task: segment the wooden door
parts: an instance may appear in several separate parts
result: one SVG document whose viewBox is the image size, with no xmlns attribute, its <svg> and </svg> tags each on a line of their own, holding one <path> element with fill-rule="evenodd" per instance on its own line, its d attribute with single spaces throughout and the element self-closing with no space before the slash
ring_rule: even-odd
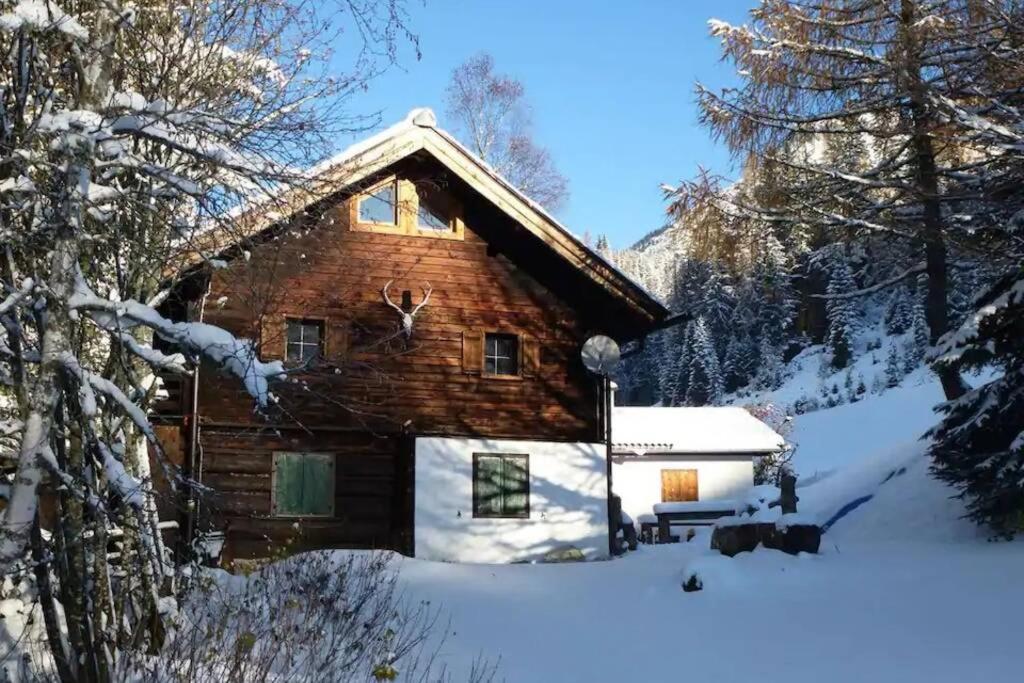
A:
<svg viewBox="0 0 1024 683">
<path fill-rule="evenodd" d="M 661 496 L 662 502 L 698 501 L 698 477 L 696 469 L 662 469 L 661 474 Z"/>
</svg>

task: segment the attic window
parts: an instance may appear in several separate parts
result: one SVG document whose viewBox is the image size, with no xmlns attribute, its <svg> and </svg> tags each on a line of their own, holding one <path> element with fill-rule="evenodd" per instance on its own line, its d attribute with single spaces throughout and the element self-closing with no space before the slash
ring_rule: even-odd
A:
<svg viewBox="0 0 1024 683">
<path fill-rule="evenodd" d="M 451 212 L 446 208 L 439 193 L 427 187 L 417 187 L 417 230 L 425 232 L 437 232 L 444 233 L 453 231 Z"/>
<path fill-rule="evenodd" d="M 461 206 L 456 198 L 441 190 L 436 182 L 431 179 L 414 179 L 391 177 L 375 185 L 369 186 L 349 202 L 350 229 L 356 231 L 443 239 L 464 240 L 465 229 L 461 216 Z"/>
<path fill-rule="evenodd" d="M 385 225 L 397 225 L 397 215 L 398 199 L 396 183 L 392 181 L 369 192 L 360 198 L 358 204 L 358 217 L 360 222 Z"/>
</svg>

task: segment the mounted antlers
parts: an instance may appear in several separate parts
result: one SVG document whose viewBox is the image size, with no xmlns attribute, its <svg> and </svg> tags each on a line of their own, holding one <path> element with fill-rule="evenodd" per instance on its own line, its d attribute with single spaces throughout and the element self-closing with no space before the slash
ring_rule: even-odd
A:
<svg viewBox="0 0 1024 683">
<path fill-rule="evenodd" d="M 382 294 L 386 304 L 395 310 L 401 318 L 401 323 L 402 329 L 407 339 L 411 337 L 414 320 L 421 308 L 426 305 L 432 292 L 432 288 L 428 282 L 423 288 L 424 297 L 422 301 L 413 308 L 411 312 L 406 312 L 399 306 L 392 302 L 388 296 L 388 290 L 393 280 L 386 283 L 382 290 Z"/>
</svg>

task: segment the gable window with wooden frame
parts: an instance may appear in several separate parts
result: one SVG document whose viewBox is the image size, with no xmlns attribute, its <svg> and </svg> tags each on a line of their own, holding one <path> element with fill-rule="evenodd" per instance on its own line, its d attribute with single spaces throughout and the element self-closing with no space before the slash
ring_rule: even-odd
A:
<svg viewBox="0 0 1024 683">
<path fill-rule="evenodd" d="M 520 347 L 518 335 L 501 333 L 486 333 L 484 339 L 483 372 L 490 376 L 515 377 L 520 376 Z"/>
<path fill-rule="evenodd" d="M 422 233 L 440 234 L 453 233 L 456 229 L 456 220 L 450 200 L 443 195 L 439 189 L 428 184 L 415 186 L 417 200 L 416 227 L 417 232 Z"/>
<path fill-rule="evenodd" d="M 393 178 L 360 195 L 357 201 L 356 215 L 359 223 L 387 227 L 396 228 L 399 224 L 398 204 L 399 200 L 398 183 Z"/>
<path fill-rule="evenodd" d="M 286 318 L 286 361 L 290 364 L 300 365 L 312 362 L 323 356 L 324 348 L 324 320 L 308 319 Z"/>
<path fill-rule="evenodd" d="M 453 197 L 442 191 L 436 183 L 429 180 L 415 182 L 404 178 L 390 177 L 355 196 L 350 204 L 351 208 L 351 230 L 460 240 L 464 239 L 464 225 L 461 219 L 461 206 Z"/>
<path fill-rule="evenodd" d="M 292 452 L 273 452 L 271 511 L 275 517 L 332 517 L 334 513 L 335 469 L 335 455 L 328 453 Z"/>
<path fill-rule="evenodd" d="M 503 454 L 477 453 L 473 456 L 473 518 L 529 518 L 529 456 L 525 454 Z"/>
</svg>

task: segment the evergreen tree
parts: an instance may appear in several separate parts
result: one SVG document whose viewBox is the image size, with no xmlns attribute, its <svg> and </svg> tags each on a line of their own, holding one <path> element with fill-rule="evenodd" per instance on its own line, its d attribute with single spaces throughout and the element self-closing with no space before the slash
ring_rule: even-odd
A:
<svg viewBox="0 0 1024 683">
<path fill-rule="evenodd" d="M 911 327 L 912 317 L 910 298 L 906 287 L 902 284 L 893 288 L 885 313 L 884 321 L 887 332 L 892 335 L 905 333 Z"/>
<path fill-rule="evenodd" d="M 722 41 L 723 56 L 735 64 L 740 84 L 720 91 L 698 86 L 702 120 L 738 154 L 753 155 L 756 165 L 785 168 L 771 202 L 750 201 L 751 195 L 713 187 L 704 177 L 675 191 L 675 201 L 692 205 L 701 194 L 713 193 L 715 202 L 732 204 L 741 214 L 795 227 L 808 226 L 828 235 L 822 242 L 874 239 L 888 243 L 888 253 L 901 255 L 895 274 L 923 271 L 927 274 L 926 311 L 932 342 L 949 329 L 948 275 L 951 246 L 964 239 L 989 247 L 990 258 L 1010 262 L 998 247 L 1012 244 L 1006 226 L 1024 204 L 1024 194 L 991 192 L 992 187 L 1011 188 L 1021 185 L 1022 166 L 1003 154 L 1019 155 L 1020 82 L 1019 55 L 1024 16 L 1015 2 L 923 2 L 916 0 L 811 3 L 797 0 L 763 0 L 751 12 L 751 22 L 739 26 L 712 20 L 711 33 Z M 948 399 L 962 394 L 967 388 L 951 367 L 941 367 L 939 378 Z M 862 156 L 855 147 L 868 143 Z"/>
<path fill-rule="evenodd" d="M 886 387 L 893 388 L 898 386 L 903 377 L 903 364 L 896 344 L 892 343 L 889 348 L 885 370 Z"/>
<path fill-rule="evenodd" d="M 735 333 L 729 337 L 722 369 L 724 388 L 726 392 L 733 392 L 749 383 L 754 376 L 758 365 L 758 349 L 751 338 L 742 327 L 737 327 Z"/>
<path fill-rule="evenodd" d="M 858 327 L 859 315 L 855 299 L 847 296 L 857 288 L 847 260 L 843 254 L 834 257 L 829 269 L 830 276 L 827 291 L 829 298 L 826 307 L 829 325 L 826 343 L 831 356 L 831 363 L 834 368 L 841 369 L 847 366 L 851 359 L 851 351 L 854 335 Z"/>
<path fill-rule="evenodd" d="M 678 388 L 679 367 L 682 361 L 681 354 L 681 341 L 682 335 L 678 328 L 674 328 L 662 332 L 655 336 L 653 344 L 653 356 L 657 359 L 655 369 L 658 381 L 658 397 L 661 405 L 668 406 L 675 405 Z"/>
<path fill-rule="evenodd" d="M 778 388 L 784 380 L 784 372 L 782 354 L 778 346 L 772 343 L 767 335 L 761 335 L 759 347 L 759 364 L 755 380 L 755 386 L 762 390 L 772 390 Z"/>
<path fill-rule="evenodd" d="M 941 338 L 934 351 L 933 362 L 963 368 L 998 367 L 1002 372 L 997 378 L 963 396 L 940 407 L 944 419 L 929 434 L 933 440 L 930 452 L 934 462 L 933 471 L 941 479 L 958 488 L 972 519 L 989 526 L 999 536 L 1010 537 L 1024 529 L 1024 378 L 1024 270 L 999 281 L 977 300 L 978 310 L 964 322 L 960 329 Z"/>
<path fill-rule="evenodd" d="M 922 296 L 917 296 L 912 309 L 911 338 L 908 351 L 908 363 L 915 367 L 923 360 L 930 346 L 930 335 L 926 318 Z"/>
<path fill-rule="evenodd" d="M 711 333 L 704 318 L 697 318 L 691 325 L 690 337 L 692 346 L 692 354 L 690 360 L 688 383 L 685 399 L 687 405 L 697 406 L 714 404 L 719 401 L 724 390 L 718 361 Z"/>
</svg>

